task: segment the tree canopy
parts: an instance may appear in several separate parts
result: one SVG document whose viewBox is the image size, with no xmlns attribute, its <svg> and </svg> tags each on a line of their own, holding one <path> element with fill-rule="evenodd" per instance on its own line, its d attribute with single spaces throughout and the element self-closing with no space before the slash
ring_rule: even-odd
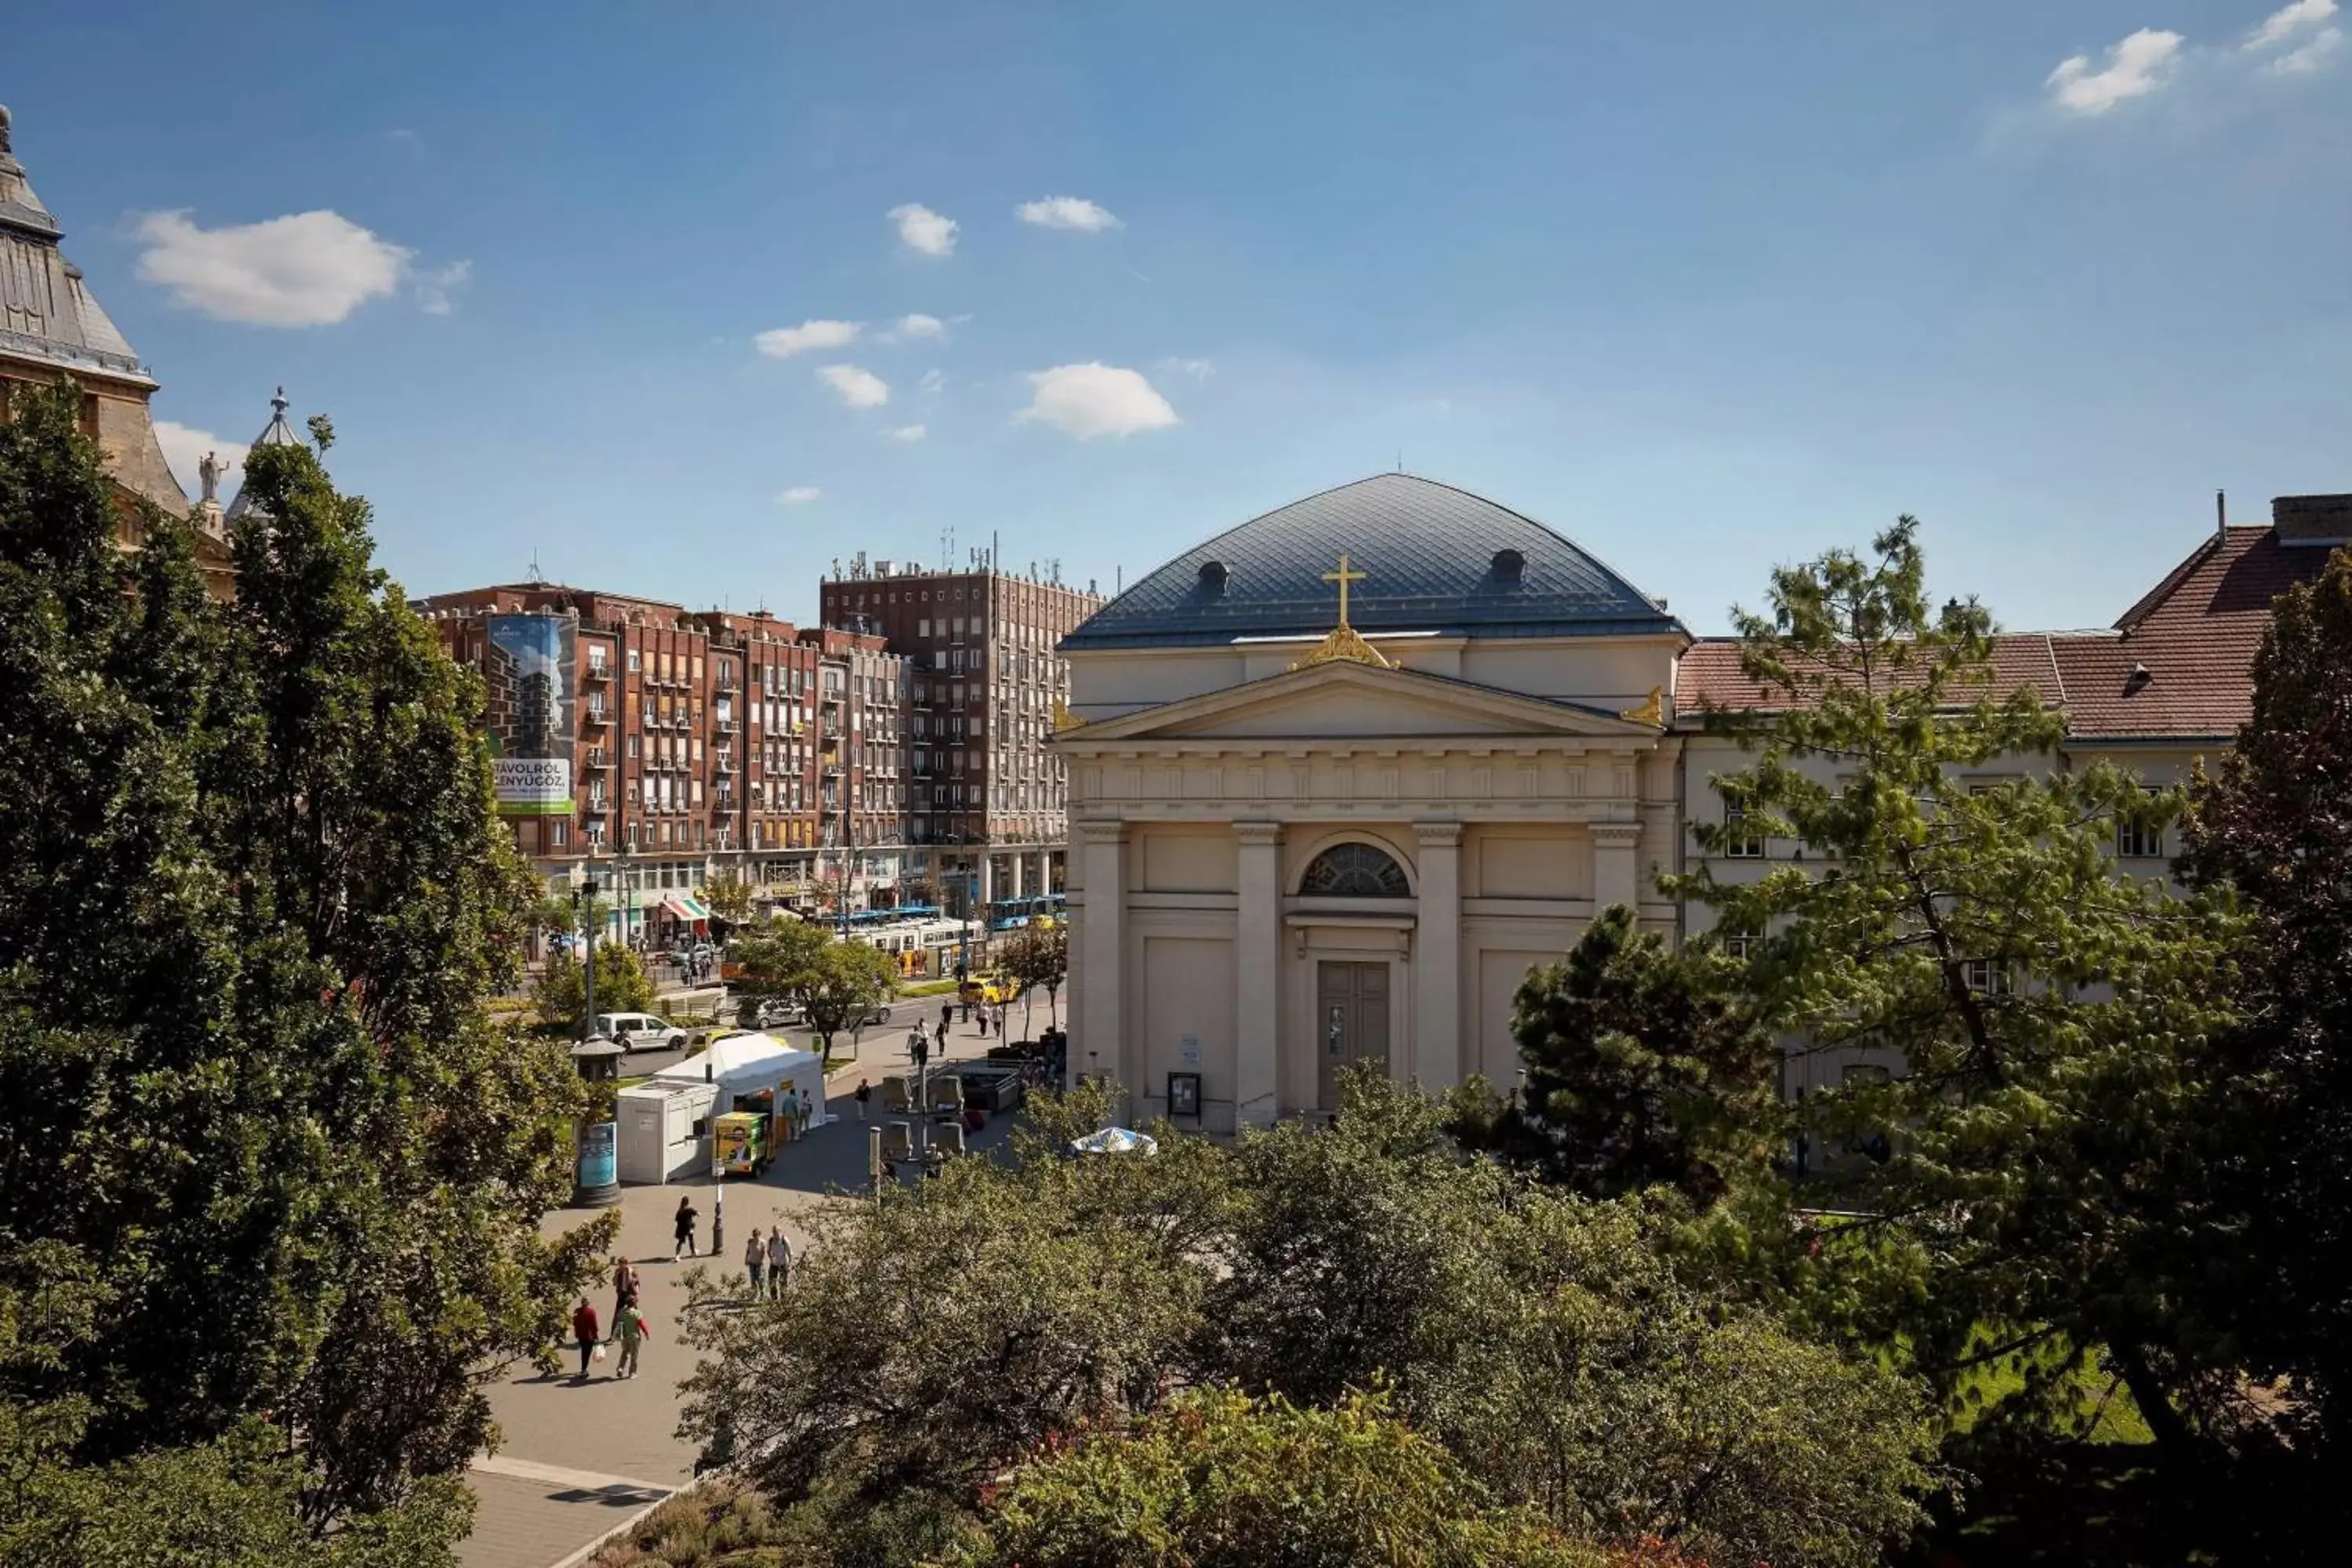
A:
<svg viewBox="0 0 2352 1568">
<path fill-rule="evenodd" d="M 425 1498 L 425 1479 L 458 1472 L 490 1432 L 481 1380 L 505 1360 L 540 1355 L 560 1336 L 563 1295 L 609 1226 L 543 1244 L 536 1222 L 567 1190 L 562 1124 L 581 1089 L 561 1050 L 492 1027 L 480 1000 L 515 973 L 536 896 L 492 810 L 488 762 L 474 726 L 482 694 L 371 561 L 366 503 L 338 493 L 308 447 L 257 447 L 245 477 L 256 510 L 233 536 L 239 596 L 227 605 L 205 599 L 184 523 L 145 509 L 137 554 L 115 549 L 116 497 L 69 388 L 18 396 L 0 444 L 0 791 L 12 804 L 0 816 L 0 1300 L 54 1303 L 61 1281 L 77 1281 L 72 1318 L 7 1311 L 0 1394 L 18 1432 L 38 1426 L 49 1466 L 148 1465 L 202 1488 L 247 1479 L 257 1499 L 291 1500 L 311 1535 Z M 257 1472 L 232 1445 L 264 1414 L 293 1468 Z"/>
<path fill-rule="evenodd" d="M 705 1315 L 686 1429 L 738 1455 L 780 1503 L 824 1509 L 920 1496 L 947 1519 L 982 1520 L 1005 1469 L 1090 1435 L 1151 1447 L 1171 1394 L 1194 1389 L 1348 1415 L 1287 1418 L 1276 1407 L 1211 1405 L 1269 1443 L 1310 1438 L 1371 1417 L 1354 1399 L 1376 1392 L 1482 1489 L 1456 1500 L 1474 1517 L 1486 1494 L 1575 1544 L 1628 1546 L 1656 1537 L 1722 1561 L 1862 1568 L 1918 1521 L 1934 1433 L 1914 1393 L 1876 1366 L 1799 1340 L 1761 1312 L 1681 1283 L 1660 1250 L 1658 1223 L 1636 1208 L 1530 1186 L 1490 1162 L 1465 1161 L 1444 1132 L 1441 1106 L 1360 1074 L 1333 1129 L 1290 1123 L 1223 1147 L 1170 1132 L 1152 1157 L 1060 1159 L 1066 1138 L 1108 1115 L 1108 1091 L 1092 1088 L 1038 1108 L 1012 1160 L 953 1162 L 942 1177 L 832 1215 L 782 1300 L 748 1313 Z M 997 1542 L 1026 1561 L 1037 1542 L 1016 1529 Z M 1394 1436 L 1367 1423 L 1367 1443 Z"/>
<path fill-rule="evenodd" d="M 1833 1085 L 1805 1101 L 1809 1125 L 1826 1148 L 1884 1138 L 1885 1162 L 1848 1161 L 1829 1201 L 1874 1216 L 1838 1233 L 1835 1284 L 1812 1304 L 1903 1355 L 1955 1399 L 1976 1366 L 2012 1359 L 2027 1372 L 2020 1408 L 2064 1418 L 2075 1363 L 2103 1354 L 2125 1375 L 2149 1422 L 2177 1452 L 2183 1436 L 2173 1409 L 2195 1391 L 2200 1329 L 2180 1311 L 2182 1273 L 2200 1265 L 2173 1217 L 2175 1163 L 2215 1076 L 2214 1041 L 2232 1023 L 2240 926 L 2220 900 L 2176 898 L 2160 881 L 2118 875 L 2114 850 L 2118 822 L 2162 823 L 2179 808 L 2178 794 L 2148 795 L 2137 777 L 2105 763 L 2049 766 L 2064 721 L 2047 693 L 2002 684 L 1993 666 L 1990 614 L 1971 601 L 1929 608 L 1915 522 L 1903 519 L 1864 556 L 1841 551 L 1773 574 L 1768 612 L 1738 616 L 1742 669 L 1768 696 L 1762 710 L 1709 717 L 1750 749 L 1749 764 L 1710 781 L 1738 818 L 1693 829 L 1711 852 L 1735 836 L 1801 840 L 1813 864 L 1778 863 L 1755 880 L 1717 880 L 1707 867 L 1668 885 L 1713 908 L 1718 926 L 1754 937 L 1748 980 L 1768 1024 L 1816 1051 L 1885 1050 L 1906 1065 L 1889 1082 Z M 1799 1232 L 1783 1219 L 1764 1221 L 1742 1246 L 1782 1250 Z"/>
<path fill-rule="evenodd" d="M 2319 580 L 2281 594 L 2253 668 L 2252 716 L 2203 788 L 2189 820 L 2188 869 L 2200 883 L 2233 888 L 2252 924 L 2242 1023 L 2226 1042 L 2228 1097 L 2198 1155 L 2210 1179 L 2209 1221 L 2226 1242 L 2216 1247 L 2201 1304 L 2231 1327 L 2257 1377 L 2288 1379 L 2300 1446 L 2341 1454 L 2352 1441 L 2352 805 L 2343 784 L 2352 773 L 2352 561 L 2339 551 Z"/>
<path fill-rule="evenodd" d="M 1779 1048 L 1737 987 L 1739 968 L 1709 945 L 1673 948 L 1661 934 L 1640 931 L 1633 910 L 1615 905 L 1602 911 L 1562 963 L 1531 970 L 1515 996 L 1513 1028 L 1526 1068 L 1523 1093 L 1499 1110 L 1475 1096 L 1457 1131 L 1557 1184 L 1604 1198 L 1670 1184 L 1694 1199 L 1710 1199 L 1766 1164 L 1779 1123 Z"/>
<path fill-rule="evenodd" d="M 1042 925 L 1034 923 L 1016 931 L 999 950 L 998 967 L 1021 986 L 1024 998 L 1031 988 L 1044 988 L 1049 1002 L 1049 1026 L 1057 1021 L 1056 1001 L 1058 991 L 1066 981 L 1068 967 L 1068 931 L 1063 924 Z"/>
<path fill-rule="evenodd" d="M 647 1012 L 657 998 L 657 989 L 640 955 L 633 949 L 615 942 L 600 942 L 595 952 L 596 1012 Z M 533 989 L 533 1004 L 541 1024 L 551 1030 L 573 1029 L 582 1022 L 584 980 L 583 963 L 570 952 L 550 953 Z"/>
</svg>

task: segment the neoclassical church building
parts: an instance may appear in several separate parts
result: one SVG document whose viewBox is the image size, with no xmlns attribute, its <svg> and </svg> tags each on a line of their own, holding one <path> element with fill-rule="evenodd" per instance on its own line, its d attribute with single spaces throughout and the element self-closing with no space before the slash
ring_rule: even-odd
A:
<svg viewBox="0 0 2352 1568">
<path fill-rule="evenodd" d="M 1379 475 L 1297 501 L 1225 531 L 1156 569 L 1066 637 L 1072 695 L 1059 740 L 1071 779 L 1072 1070 L 1117 1076 L 1149 1119 L 1198 1090 L 1200 1124 L 1211 1132 L 1334 1106 L 1336 1072 L 1365 1058 L 1436 1089 L 1479 1071 L 1507 1084 L 1517 1063 L 1509 1026 L 1512 994 L 1531 965 L 1556 960 L 1598 908 L 1622 901 L 1670 931 L 1676 913 L 1654 889 L 1678 834 L 1672 700 L 1677 661 L 1694 639 L 1661 602 L 1545 525 L 1475 495 L 1402 473 Z"/>
<path fill-rule="evenodd" d="M 1556 960 L 1609 903 L 1633 904 L 1645 925 L 1676 940 L 1707 929 L 1709 911 L 1664 900 L 1657 878 L 1701 858 L 1693 826 L 1727 820 L 1712 781 L 1745 763 L 1734 742 L 1705 732 L 1701 705 L 1768 708 L 1727 638 L 1696 638 L 1655 599 L 1542 523 L 1463 490 L 1401 473 L 1378 475 L 1281 508 L 1211 539 L 1146 576 L 1066 638 L 1072 693 L 1056 742 L 1068 763 L 1072 834 L 1071 1069 L 1124 1084 L 1139 1120 L 1182 1110 L 1210 1132 L 1332 1108 L 1336 1072 L 1363 1059 L 1440 1090 L 1475 1072 L 1507 1087 L 1518 1067 L 1509 1023 L 1513 995 L 1529 967 Z M 2065 717 L 2058 752 L 1972 769 L 1989 782 L 2103 757 L 2168 784 L 2227 745 L 2250 711 L 2250 670 L 2278 592 L 2315 577 L 2352 537 L 2352 495 L 2281 496 L 2263 523 L 2217 522 L 2108 628 L 2002 634 L 1992 653 L 2000 694 L 2030 689 Z M 1901 1066 L 1866 1052 L 1791 1049 L 1782 1077 L 1789 1094 Z M 1803 846 L 1733 834 L 1711 869 L 1736 881 L 1803 861 Z M 2119 875 L 2163 876 L 2175 837 L 2121 825 L 2114 856 Z"/>
</svg>

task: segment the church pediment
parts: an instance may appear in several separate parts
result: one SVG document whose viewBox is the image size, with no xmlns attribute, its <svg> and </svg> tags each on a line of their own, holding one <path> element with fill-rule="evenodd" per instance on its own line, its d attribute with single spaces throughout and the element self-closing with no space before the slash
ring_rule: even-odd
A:
<svg viewBox="0 0 2352 1568">
<path fill-rule="evenodd" d="M 1659 729 L 1610 713 L 1406 670 L 1338 662 L 1302 668 L 1083 726 L 1060 737 L 1066 742 L 1227 740 L 1351 740 L 1554 736 L 1628 737 L 1655 735 Z"/>
</svg>

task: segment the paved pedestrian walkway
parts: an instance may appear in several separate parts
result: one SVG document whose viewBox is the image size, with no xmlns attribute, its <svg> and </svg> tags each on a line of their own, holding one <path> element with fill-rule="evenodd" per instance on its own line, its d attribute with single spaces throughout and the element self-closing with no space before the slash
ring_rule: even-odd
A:
<svg viewBox="0 0 2352 1568">
<path fill-rule="evenodd" d="M 695 1448 L 676 1435 L 679 1382 L 693 1370 L 678 1340 L 678 1321 L 687 1300 L 679 1279 L 695 1262 L 739 1275 L 750 1229 L 782 1226 L 797 1251 L 806 1244 L 805 1220 L 837 1189 L 860 1189 L 867 1180 L 867 1139 L 850 1094 L 861 1076 L 873 1080 L 877 1116 L 883 1076 L 907 1068 L 903 1028 L 863 1041 L 859 1059 L 843 1063 L 828 1077 L 828 1101 L 835 1121 L 783 1149 L 762 1179 L 730 1178 L 723 1186 L 724 1250 L 712 1257 L 710 1222 L 718 1191 L 708 1178 L 667 1185 L 624 1187 L 619 1247 L 639 1267 L 641 1302 L 654 1334 L 641 1352 L 642 1375 L 622 1382 L 611 1376 L 616 1346 L 584 1382 L 575 1377 L 578 1357 L 566 1347 L 563 1371 L 551 1377 L 526 1365 L 488 1391 L 504 1439 L 496 1455 L 477 1458 L 470 1479 L 479 1503 L 475 1530 L 460 1554 L 467 1568 L 548 1568 L 659 1500 L 690 1478 Z M 672 1263 L 672 1216 L 680 1195 L 690 1196 L 699 1214 L 697 1257 Z M 950 1032 L 947 1060 L 978 1057 L 997 1040 L 960 1021 Z M 918 998 L 899 1016 L 908 1028 L 920 1016 L 929 1033 L 938 1027 L 938 1006 Z M 545 1216 L 542 1231 L 557 1235 L 591 1216 L 587 1211 L 561 1210 Z M 608 1278 L 589 1298 L 609 1333 L 614 1302 Z M 1009 1119 L 998 1118 L 973 1143 L 983 1150 L 1005 1137 Z"/>
</svg>

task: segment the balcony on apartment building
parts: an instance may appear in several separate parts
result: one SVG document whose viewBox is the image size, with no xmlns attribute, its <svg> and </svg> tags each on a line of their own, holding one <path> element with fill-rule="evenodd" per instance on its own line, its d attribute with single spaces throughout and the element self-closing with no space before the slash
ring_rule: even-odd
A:
<svg viewBox="0 0 2352 1568">
<path fill-rule="evenodd" d="M 582 665 L 582 677 L 583 683 L 604 683 L 609 681 L 611 671 L 609 664 L 603 660 L 588 660 Z"/>
<path fill-rule="evenodd" d="M 612 760 L 610 752 L 603 748 L 593 748 L 583 753 L 583 766 L 589 771 L 604 771 L 610 768 Z"/>
<path fill-rule="evenodd" d="M 593 700 L 579 705 L 579 721 L 584 725 L 602 726 L 609 724 L 610 717 L 606 706 L 601 700 Z"/>
</svg>

